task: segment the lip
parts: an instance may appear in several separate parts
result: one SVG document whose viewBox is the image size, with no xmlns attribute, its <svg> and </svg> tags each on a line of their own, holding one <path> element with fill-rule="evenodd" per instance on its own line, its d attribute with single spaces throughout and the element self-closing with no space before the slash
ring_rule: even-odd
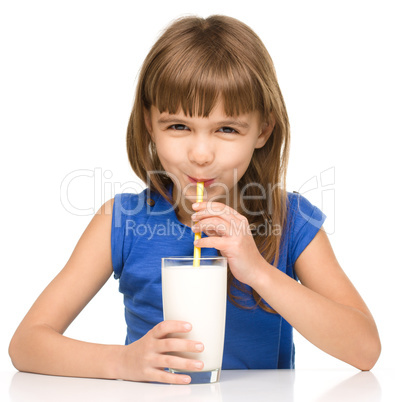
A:
<svg viewBox="0 0 395 402">
<path fill-rule="evenodd" d="M 204 187 L 207 187 L 211 185 L 215 180 L 215 178 L 211 179 L 195 178 L 188 176 L 189 180 L 193 183 L 202 182 L 204 183 Z"/>
</svg>

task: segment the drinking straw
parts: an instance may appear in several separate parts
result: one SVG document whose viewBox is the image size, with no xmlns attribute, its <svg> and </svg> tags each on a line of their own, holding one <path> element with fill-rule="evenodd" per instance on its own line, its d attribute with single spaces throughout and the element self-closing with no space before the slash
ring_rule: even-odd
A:
<svg viewBox="0 0 395 402">
<path fill-rule="evenodd" d="M 200 203 L 201 202 L 203 201 L 204 189 L 204 182 L 197 182 L 197 194 L 196 192 L 197 197 L 196 202 Z M 200 265 L 200 261 L 201 251 L 200 247 L 198 247 L 194 246 L 193 267 L 199 267 Z M 201 239 L 201 232 L 197 233 L 195 233 L 194 239 L 195 241 L 199 239 Z"/>
</svg>

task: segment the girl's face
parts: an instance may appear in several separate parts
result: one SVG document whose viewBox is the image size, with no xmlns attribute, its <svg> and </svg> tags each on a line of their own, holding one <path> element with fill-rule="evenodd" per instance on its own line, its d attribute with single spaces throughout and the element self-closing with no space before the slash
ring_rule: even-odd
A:
<svg viewBox="0 0 395 402">
<path fill-rule="evenodd" d="M 176 114 L 162 113 L 154 106 L 145 115 L 146 126 L 156 146 L 158 156 L 164 169 L 168 173 L 174 184 L 173 198 L 182 196 L 176 200 L 194 202 L 196 198 L 196 182 L 201 181 L 205 183 L 206 200 L 211 200 L 225 203 L 233 207 L 235 185 L 244 174 L 250 163 L 254 149 L 263 147 L 272 132 L 274 125 L 262 122 L 259 112 L 256 111 L 235 116 L 226 116 L 221 102 L 219 102 L 208 117 L 188 117 L 181 111 Z"/>
</svg>

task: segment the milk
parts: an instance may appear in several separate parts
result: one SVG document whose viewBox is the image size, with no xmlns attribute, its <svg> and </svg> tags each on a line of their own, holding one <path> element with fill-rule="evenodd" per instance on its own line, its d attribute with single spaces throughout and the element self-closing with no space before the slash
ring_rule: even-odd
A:
<svg viewBox="0 0 395 402">
<path fill-rule="evenodd" d="M 176 354 L 183 357 L 204 361 L 203 371 L 209 371 L 221 368 L 223 352 L 226 308 L 227 278 L 227 271 L 226 266 L 203 265 L 199 267 L 193 267 L 189 265 L 179 265 L 162 267 L 162 285 L 164 320 L 180 320 L 190 322 L 192 326 L 192 330 L 186 334 L 174 334 L 175 337 L 189 339 L 202 342 L 204 346 L 204 351 L 200 353 L 181 352 Z"/>
</svg>

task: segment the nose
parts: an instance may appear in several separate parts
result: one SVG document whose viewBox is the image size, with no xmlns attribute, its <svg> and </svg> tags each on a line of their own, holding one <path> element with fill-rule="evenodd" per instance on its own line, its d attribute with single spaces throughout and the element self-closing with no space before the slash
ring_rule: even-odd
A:
<svg viewBox="0 0 395 402">
<path fill-rule="evenodd" d="M 198 141 L 194 141 L 190 144 L 190 148 L 188 154 L 190 161 L 198 165 L 203 166 L 211 164 L 214 159 L 214 151 L 212 145 L 209 140 L 205 139 L 199 139 Z"/>
</svg>

